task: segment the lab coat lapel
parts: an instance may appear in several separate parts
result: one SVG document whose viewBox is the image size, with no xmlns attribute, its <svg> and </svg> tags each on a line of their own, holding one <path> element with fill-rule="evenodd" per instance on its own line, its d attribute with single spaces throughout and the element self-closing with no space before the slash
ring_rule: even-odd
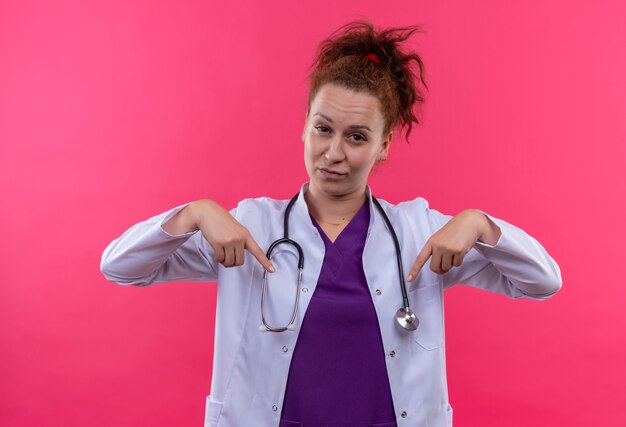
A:
<svg viewBox="0 0 626 427">
<path fill-rule="evenodd" d="M 390 232 L 380 212 L 372 200 L 371 190 L 368 185 L 367 191 L 370 208 L 370 224 L 362 258 L 364 271 L 377 314 L 380 329 L 384 347 L 387 352 L 405 344 L 409 335 L 396 324 L 395 317 L 395 312 L 402 304 L 402 295 L 400 287 L 395 246 Z M 395 217 L 385 210 L 393 226 Z M 403 260 L 403 267 L 406 268 L 406 254 L 402 250 Z M 379 200 L 383 210 L 388 204 L 385 200 Z M 401 246 L 406 236 L 398 235 Z"/>
<path fill-rule="evenodd" d="M 308 182 L 303 184 L 289 216 L 289 237 L 300 245 L 303 251 L 303 273 L 294 331 L 287 331 L 280 333 L 264 332 L 261 355 L 265 359 L 263 365 L 265 369 L 259 371 L 259 384 L 263 384 L 264 392 L 258 393 L 252 406 L 282 408 L 282 404 L 288 375 L 291 356 L 296 344 L 306 310 L 313 294 L 320 274 L 325 252 L 324 242 L 310 219 L 308 208 L 303 194 L 308 190 Z M 281 312 L 281 318 L 285 319 L 285 314 L 289 314 L 294 302 L 292 290 L 298 276 L 297 261 L 292 260 L 283 266 L 288 269 L 288 277 L 283 284 L 276 282 L 277 289 L 288 288 L 289 295 L 280 295 L 278 304 L 272 306 L 280 306 Z M 295 252 L 295 248 L 289 245 L 279 245 L 285 247 L 289 250 Z"/>
</svg>

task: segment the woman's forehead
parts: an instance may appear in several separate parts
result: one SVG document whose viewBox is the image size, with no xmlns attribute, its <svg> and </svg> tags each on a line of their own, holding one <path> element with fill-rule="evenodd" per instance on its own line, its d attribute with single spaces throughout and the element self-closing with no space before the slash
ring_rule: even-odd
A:
<svg viewBox="0 0 626 427">
<path fill-rule="evenodd" d="M 380 103 L 377 97 L 367 92 L 350 90 L 333 84 L 326 84 L 320 88 L 313 101 L 311 107 L 312 116 L 318 118 L 323 118 L 328 121 L 333 122 L 344 123 L 352 125 L 354 121 L 358 121 L 371 124 L 375 126 L 378 122 L 382 122 L 382 116 L 380 112 Z"/>
</svg>

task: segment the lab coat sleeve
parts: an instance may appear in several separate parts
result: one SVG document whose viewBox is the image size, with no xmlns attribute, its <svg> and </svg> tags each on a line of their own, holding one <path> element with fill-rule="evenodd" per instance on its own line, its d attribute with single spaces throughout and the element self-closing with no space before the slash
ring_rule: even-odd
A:
<svg viewBox="0 0 626 427">
<path fill-rule="evenodd" d="M 477 209 L 500 228 L 501 234 L 498 241 L 493 245 L 478 241 L 465 256 L 461 266 L 453 268 L 442 275 L 444 290 L 456 284 L 463 284 L 493 292 L 504 294 L 511 298 L 526 298 L 536 300 L 544 300 L 555 294 L 562 287 L 562 280 L 559 266 L 538 241 L 521 229 L 501 219 L 492 216 L 481 210 Z M 441 213 L 436 210 L 428 208 L 428 215 L 438 230 L 453 217 Z"/>
<path fill-rule="evenodd" d="M 107 280 L 123 285 L 146 286 L 159 283 L 178 281 L 201 281 L 212 282 L 217 281 L 218 264 L 214 259 L 214 250 L 199 230 L 175 235 L 166 232 L 161 226 L 191 202 L 187 202 L 132 226 L 106 247 L 102 255 L 100 269 Z M 237 207 L 229 212 L 235 217 Z"/>
</svg>

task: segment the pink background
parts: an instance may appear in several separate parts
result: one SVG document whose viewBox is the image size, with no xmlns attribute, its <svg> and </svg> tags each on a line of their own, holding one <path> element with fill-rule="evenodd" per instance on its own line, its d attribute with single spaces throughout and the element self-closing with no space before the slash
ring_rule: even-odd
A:
<svg viewBox="0 0 626 427">
<path fill-rule="evenodd" d="M 0 170 L 2 235 L 0 281 L 0 426 L 202 426 L 205 400 L 210 388 L 216 285 L 204 283 L 162 284 L 147 288 L 121 287 L 105 280 L 98 267 L 105 246 L 133 224 L 188 201 L 210 197 L 229 209 L 245 197 L 289 198 L 307 180 L 300 137 L 305 113 L 305 78 L 318 42 L 348 20 L 368 17 L 378 26 L 424 24 L 426 33 L 414 35 L 409 44 L 424 57 L 430 89 L 423 113 L 423 125 L 413 131 L 410 144 L 396 138 L 387 163 L 370 177 L 374 195 L 394 203 L 423 196 L 435 210 L 454 215 L 466 208 L 478 208 L 518 226 L 540 241 L 562 268 L 563 290 L 547 302 L 512 299 L 459 285 L 445 293 L 448 376 L 455 426 L 613 426 L 624 420 L 626 340 L 624 306 L 626 290 L 622 274 L 614 274 L 623 266 L 626 142 L 626 9 L 621 1 L 430 2 L 416 1 L 214 2 L 206 1 L 3 1 L 0 6 Z"/>
</svg>

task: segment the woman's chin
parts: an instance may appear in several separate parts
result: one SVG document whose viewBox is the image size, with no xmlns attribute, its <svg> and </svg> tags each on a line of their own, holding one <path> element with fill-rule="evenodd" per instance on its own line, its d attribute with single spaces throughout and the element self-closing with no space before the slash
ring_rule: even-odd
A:
<svg viewBox="0 0 626 427">
<path fill-rule="evenodd" d="M 337 196 L 335 197 L 343 196 L 351 192 L 352 187 L 348 183 L 347 181 L 335 181 L 320 179 L 314 179 L 316 180 L 311 180 L 313 185 L 317 187 L 318 191 L 322 192 L 330 196 Z"/>
</svg>

